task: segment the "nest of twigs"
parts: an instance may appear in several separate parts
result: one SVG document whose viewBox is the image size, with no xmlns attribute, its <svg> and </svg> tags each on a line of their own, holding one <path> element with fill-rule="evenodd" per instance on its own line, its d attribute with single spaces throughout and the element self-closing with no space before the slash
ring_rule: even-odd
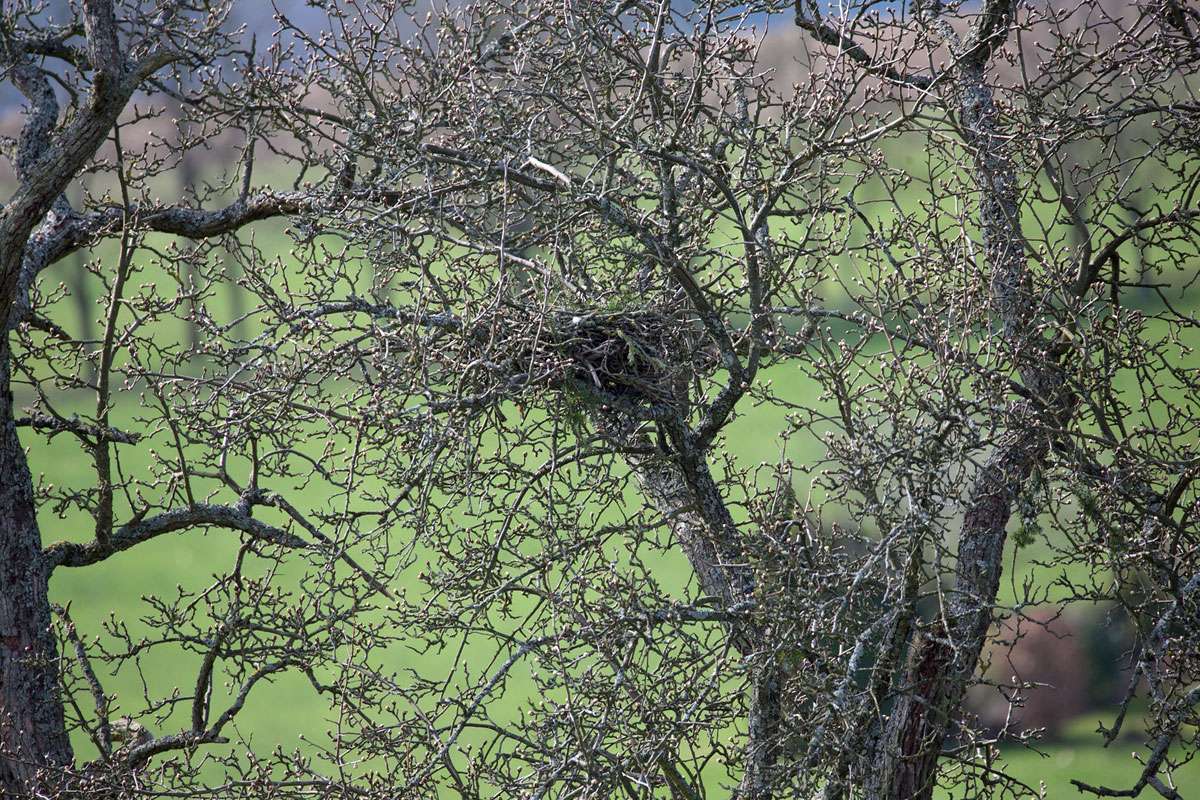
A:
<svg viewBox="0 0 1200 800">
<path fill-rule="evenodd" d="M 652 405 L 671 404 L 675 401 L 683 364 L 679 358 L 686 326 L 675 317 L 647 311 L 631 312 L 593 312 L 583 313 L 558 313 L 554 315 L 554 331 L 546 345 L 558 358 L 562 367 L 562 378 L 576 390 L 610 401 L 635 404 L 648 403 Z"/>
</svg>

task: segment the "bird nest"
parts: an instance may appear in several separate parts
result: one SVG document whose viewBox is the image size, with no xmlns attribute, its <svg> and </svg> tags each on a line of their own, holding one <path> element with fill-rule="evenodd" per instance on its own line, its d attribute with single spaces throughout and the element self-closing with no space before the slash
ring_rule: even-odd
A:
<svg viewBox="0 0 1200 800">
<path fill-rule="evenodd" d="M 686 326 L 678 318 L 649 311 L 619 312 L 558 313 L 553 316 L 553 334 L 546 346 L 560 360 L 562 381 L 581 393 L 594 396 L 603 402 L 661 405 L 674 403 L 685 362 L 679 361 Z"/>
</svg>

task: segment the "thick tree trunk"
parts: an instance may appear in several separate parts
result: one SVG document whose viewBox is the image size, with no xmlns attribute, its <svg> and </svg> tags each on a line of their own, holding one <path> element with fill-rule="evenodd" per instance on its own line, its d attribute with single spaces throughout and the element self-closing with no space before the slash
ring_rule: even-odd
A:
<svg viewBox="0 0 1200 800">
<path fill-rule="evenodd" d="M 906 672 L 906 685 L 898 687 L 905 692 L 897 701 L 882 741 L 882 764 L 869 788 L 866 797 L 890 800 L 926 800 L 932 796 L 942 746 L 952 728 L 979 661 L 999 587 L 1007 527 L 1015 495 L 1049 448 L 1040 436 L 1023 429 L 1003 442 L 981 471 L 964 518 L 960 536 L 954 594 L 945 616 L 948 626 L 938 623 L 915 642 Z M 1035 422 L 1031 415 L 1025 417 L 1033 428 Z"/>
<path fill-rule="evenodd" d="M 995 426 L 1006 433 L 978 475 L 966 507 L 959 537 L 954 589 L 942 620 L 913 644 L 901 691 L 881 740 L 880 767 L 865 791 L 870 800 L 928 800 L 932 797 L 941 750 L 952 730 L 981 655 L 999 586 L 1007 527 L 1015 500 L 1032 472 L 1044 461 L 1049 450 L 1048 430 L 1069 420 L 1069 405 L 1063 393 L 1064 376 L 1053 348 L 1041 337 L 1021 226 L 1016 167 L 1012 147 L 1001 128 L 999 112 L 985 74 L 991 50 L 1003 40 L 1016 5 L 1010 0 L 989 0 L 965 49 L 957 80 L 963 138 L 972 151 L 979 197 L 979 221 L 986 267 L 990 270 L 991 307 L 1022 383 L 1033 399 L 1013 402 Z"/>
<path fill-rule="evenodd" d="M 754 573 L 740 542 L 736 526 L 706 465 L 699 461 L 688 474 L 674 460 L 664 456 L 630 455 L 626 460 L 648 500 L 666 518 L 674 536 L 695 571 L 702 591 L 710 597 L 719 599 L 723 607 L 731 608 L 753 597 Z M 751 654 L 760 643 L 756 641 L 759 634 L 748 624 L 729 623 L 733 646 L 746 655 Z"/>
<path fill-rule="evenodd" d="M 697 457 L 686 469 L 665 456 L 630 456 L 626 459 L 648 499 L 667 519 L 673 533 L 696 574 L 703 591 L 729 609 L 754 598 L 755 573 L 743 549 L 737 529 L 706 464 Z M 762 627 L 748 621 L 727 623 L 731 644 L 751 663 L 753 675 L 750 688 L 748 716 L 748 734 L 743 777 L 736 796 L 745 800 L 769 800 L 773 795 L 773 779 L 779 752 L 782 714 L 782 675 L 769 650 Z"/>
<path fill-rule="evenodd" d="M 759 654 L 765 663 L 760 664 L 752 682 L 748 723 L 748 737 L 745 770 L 738 796 L 753 800 L 766 800 L 774 796 L 774 785 L 782 742 L 783 699 L 782 693 L 784 674 L 775 659 L 765 654 Z"/>
<path fill-rule="evenodd" d="M 627 454 L 625 459 L 648 501 L 666 519 L 674 537 L 696 574 L 701 590 L 730 609 L 754 598 L 755 574 L 736 525 L 701 452 L 686 454 Z M 773 780 L 779 753 L 782 716 L 782 673 L 769 650 L 766 630 L 749 620 L 726 622 L 731 645 L 750 662 L 753 674 L 748 701 L 748 734 L 743 777 L 736 796 L 741 800 L 770 800 L 773 794 Z M 595 415 L 596 427 L 613 441 L 646 449 L 651 439 L 636 431 L 636 424 L 615 415 Z"/>
<path fill-rule="evenodd" d="M 50 630 L 51 612 L 48 596 L 49 568 L 42 556 L 41 540 L 36 518 L 31 476 L 15 427 L 10 380 L 10 354 L 6 335 L 0 343 L 0 798 L 29 796 L 43 768 L 51 779 L 55 769 L 69 766 L 73 760 L 57 678 L 58 665 L 56 644 Z"/>
</svg>

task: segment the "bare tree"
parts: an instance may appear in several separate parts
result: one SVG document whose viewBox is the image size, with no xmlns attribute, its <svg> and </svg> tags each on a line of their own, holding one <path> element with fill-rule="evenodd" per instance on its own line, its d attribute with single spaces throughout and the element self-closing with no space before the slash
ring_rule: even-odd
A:
<svg viewBox="0 0 1200 800">
<path fill-rule="evenodd" d="M 1036 603 L 1112 603 L 1139 629 L 1127 702 L 1144 694 L 1150 718 L 1141 774 L 1130 787 L 1078 786 L 1096 796 L 1181 795 L 1171 776 L 1195 752 L 1200 651 L 1195 314 L 1200 15 L 1180 2 L 1020 7 L 1016 2 L 877 4 L 706 3 L 477 0 L 424 15 L 395 2 L 327 4 L 319 27 L 278 12 L 275 39 L 253 47 L 222 30 L 223 7 L 186 8 L 152 19 L 139 8 L 84 2 L 79 25 L 48 29 L 36 13 L 6 17 L 8 72 L 30 101 L 14 157 L 20 185 L 4 211 L 5 377 L 31 398 L 19 417 L 6 393 L 0 676 L 4 790 L 240 796 L 711 797 L 930 798 L 939 782 L 973 797 L 1039 794 L 1007 773 L 997 744 L 1031 737 L 1017 722 L 994 737 L 976 728 L 962 705 L 997 623 Z M 116 619 L 98 641 L 80 636 L 65 608 L 51 637 L 50 572 L 91 565 L 166 534 L 224 528 L 237 545 L 201 586 L 152 600 L 144 631 Z M 153 179 L 180 161 L 149 134 L 153 104 L 130 104 L 135 92 L 164 95 L 189 113 L 194 143 L 235 130 L 243 151 L 220 209 L 216 190 L 184 208 L 149 201 Z M 249 694 L 286 671 L 329 698 L 335 732 L 307 753 L 225 746 Z M 36 280 L 43 266 L 105 238 L 119 240 L 118 258 L 96 268 L 109 301 L 100 342 L 78 341 L 54 321 L 59 296 Z M 163 647 L 194 654 L 197 675 L 118 717 L 95 664 L 134 665 Z M 76 436 L 96 467 L 94 488 L 34 487 L 14 426 Z M 95 521 L 94 539 L 41 545 L 37 507 L 84 509 Z M 220 247 L 233 253 L 251 302 L 237 318 L 222 317 Z M 245 223 L 288 215 L 288 257 L 235 234 Z M 1034 548 L 1057 578 L 999 587 L 1018 548 Z M 755 436 L 778 439 L 777 463 L 743 464 L 730 445 L 756 419 Z M 289 192 L 254 191 L 251 169 L 258 151 L 298 176 Z M 84 170 L 106 175 L 111 189 L 73 208 L 60 195 Z M 95 394 L 95 414 L 71 416 L 59 409 L 78 388 Z M 182 90 L 170 69 L 224 64 Z M 67 730 L 87 732 L 97 759 L 72 754 Z M 401 671 L 394 664 L 405 647 L 430 657 Z M 135 448 L 148 454 L 143 472 L 121 468 Z M 197 240 L 195 248 L 163 245 L 160 232 Z M 75 106 L 60 116 L 52 75 Z M 1144 277 L 1120 268 L 1141 247 Z M 197 325 L 198 342 L 181 341 L 181 320 Z M 1124 709 L 1096 746 L 1117 740 Z M 1019 716 L 1022 686 L 1003 687 Z"/>
<path fill-rule="evenodd" d="M 0 345 L 0 404 L 4 428 L 0 445 L 0 557 L 4 589 L 0 597 L 0 715 L 0 792 L 13 796 L 38 786 L 40 771 L 69 770 L 73 765 L 47 591 L 51 570 L 65 564 L 95 562 L 157 534 L 206 523 L 250 530 L 288 542 L 291 538 L 250 518 L 252 501 L 225 507 L 199 503 L 191 495 L 186 506 L 154 514 L 155 505 L 134 500 L 113 448 L 138 441 L 138 435 L 111 426 L 125 353 L 136 346 L 138 324 L 121 320 L 122 313 L 170 313 L 172 302 L 143 297 L 153 308 L 142 308 L 128 296 L 136 251 L 150 231 L 200 239 L 228 234 L 250 221 L 298 209 L 298 195 L 251 191 L 252 146 L 248 146 L 236 200 L 220 209 L 165 205 L 151 199 L 149 183 L 178 157 L 147 148 L 154 111 L 133 102 L 140 93 L 172 94 L 171 70 L 196 70 L 237 55 L 236 40 L 221 31 L 226 9 L 221 3 L 173 3 L 149 10 L 134 2 L 116 7 L 108 0 L 87 0 L 72 8 L 73 18 L 55 23 L 40 3 L 6 5 L 3 14 L 4 75 L 28 100 L 20 135 L 7 149 L 17 181 L 0 218 L 0 294 L 3 298 L 5 334 Z M 96 485 L 71 499 L 95 517 L 95 539 L 89 544 L 43 548 L 37 515 L 39 500 L 16 430 L 22 424 L 45 432 L 73 434 L 96 467 Z M 76 338 L 39 311 L 38 276 L 47 266 L 103 239 L 119 239 L 118 262 L 101 271 L 109 301 L 100 341 Z M 43 380 L 61 392 L 84 388 L 94 393 L 96 411 L 88 422 L 60 415 L 46 397 L 31 415 L 18 416 L 14 405 L 13 382 L 40 389 Z M 191 102 L 201 109 L 206 124 L 242 127 L 249 110 L 247 102 L 227 102 L 216 74 Z M 73 207 L 65 192 L 88 171 L 113 178 L 105 193 Z M 97 689 L 98 743 L 105 761 L 112 752 L 113 730 L 104 714 L 104 695 Z M 134 129 L 139 140 L 131 154 L 121 142 L 121 128 Z M 180 740 L 218 738 L 220 723 Z M 85 361 L 96 367 L 94 381 L 78 367 Z M 158 364 L 171 365 L 165 349 L 155 354 Z M 134 505 L 122 507 L 122 494 Z M 131 515 L 118 525 L 118 513 Z"/>
</svg>

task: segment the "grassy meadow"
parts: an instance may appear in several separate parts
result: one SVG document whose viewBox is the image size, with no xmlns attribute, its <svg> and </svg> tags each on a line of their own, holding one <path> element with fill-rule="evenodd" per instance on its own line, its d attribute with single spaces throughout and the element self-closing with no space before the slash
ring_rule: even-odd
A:
<svg viewBox="0 0 1200 800">
<path fill-rule="evenodd" d="M 237 555 L 238 537 L 232 532 L 218 530 L 165 535 L 85 569 L 58 569 L 51 585 L 53 601 L 70 606 L 72 616 L 84 637 L 99 635 L 103 621 L 111 616 L 137 629 L 139 619 L 148 612 L 147 596 L 173 596 L 180 586 L 193 591 L 203 587 L 211 574 L 226 569 Z M 1099 749 L 1095 718 L 1082 718 L 1059 740 L 1045 742 L 1041 752 L 1009 748 L 1002 753 L 1017 777 L 1035 788 L 1044 785 L 1049 798 L 1079 796 L 1069 783 L 1071 777 L 1116 786 L 1131 786 L 1141 769 L 1129 752 L 1138 744 L 1120 741 L 1107 750 Z M 257 751 L 313 747 L 333 725 L 334 713 L 302 677 L 290 673 L 256 688 L 234 726 Z M 745 404 L 740 417 L 726 430 L 725 443 L 738 468 L 777 463 L 784 454 L 799 466 L 796 489 L 803 498 L 806 491 L 804 468 L 823 457 L 822 445 L 813 438 L 791 436 L 783 453 L 784 412 L 770 406 Z M 190 693 L 200 656 L 165 646 L 148 654 L 140 672 L 128 667 L 114 675 L 100 675 L 108 692 L 116 694 L 116 713 L 136 713 L 144 707 L 143 697 Z M 87 454 L 67 434 L 51 438 L 22 429 L 35 480 L 80 489 L 94 484 L 94 468 Z M 1035 542 L 1016 554 L 1010 538 L 1007 563 L 1015 566 L 1003 579 L 1001 602 L 1014 602 L 1019 585 L 1027 578 L 1048 587 L 1063 572 L 1052 564 L 1034 567 L 1052 551 L 1044 542 Z M 45 507 L 39 512 L 44 541 L 88 541 L 92 536 L 91 520 L 78 512 Z M 427 675 L 451 668 L 453 652 L 420 652 L 397 647 L 388 653 L 398 674 L 413 668 Z M 796 367 L 778 367 L 764 376 L 782 396 L 813 398 L 816 390 Z M 688 581 L 688 568 L 681 556 L 661 555 L 665 586 L 675 585 L 682 595 Z M 121 447 L 121 469 L 128 475 L 144 474 L 150 463 L 145 447 Z M 286 253 L 290 243 L 279 230 L 264 224 L 257 235 L 266 252 Z M 505 687 L 513 710 L 528 696 L 529 679 L 518 667 Z M 132 420 L 139 400 L 133 395 L 119 397 L 113 423 Z M 61 400 L 60 413 L 94 411 L 94 400 L 77 396 Z M 1176 774 L 1182 785 L 1200 786 L 1200 765 L 1193 764 Z M 64 300 L 54 307 L 61 323 L 74 329 L 71 305 Z M 81 757 L 92 758 L 96 749 L 81 733 L 74 742 Z M 148 269 L 138 281 L 170 281 L 178 278 Z M 72 264 L 58 264 L 47 282 L 63 279 Z M 184 328 L 163 327 L 162 336 L 185 338 Z M 1178 397 L 1179 406 L 1193 408 L 1197 398 Z M 308 496 L 306 502 L 319 505 L 323 498 Z M 18 394 L 18 401 L 31 402 L 32 396 Z M 1184 346 L 1179 357 L 1191 357 Z"/>
<path fill-rule="evenodd" d="M 100 622 L 110 615 L 137 628 L 136 620 L 148 611 L 145 596 L 172 596 L 179 586 L 200 589 L 212 572 L 227 568 L 237 553 L 237 534 L 218 530 L 205 533 L 194 531 L 164 536 L 85 569 L 58 569 L 51 587 L 53 600 L 70 606 L 73 618 L 84 635 L 100 633 Z M 1094 731 L 1098 716 L 1084 716 L 1062 739 L 1044 743 L 1039 752 L 1012 747 L 1002 751 L 1017 777 L 1036 788 L 1043 782 L 1049 797 L 1079 796 L 1069 782 L 1072 777 L 1115 786 L 1130 785 L 1141 770 L 1130 751 L 1141 746 L 1135 741 L 1120 741 L 1107 750 L 1100 750 Z M 258 751 L 310 747 L 302 739 L 319 743 L 332 727 L 335 717 L 326 700 L 318 696 L 301 676 L 290 673 L 256 689 L 236 722 L 236 731 Z M 190 692 L 200 657 L 167 646 L 148 655 L 140 673 L 128 668 L 116 675 L 101 675 L 107 690 L 117 695 L 116 708 L 131 711 L 141 710 L 144 686 L 152 696 Z M 92 478 L 92 464 L 67 436 L 51 440 L 25 433 L 36 477 L 61 484 L 86 486 Z M 726 439 L 740 464 L 774 463 L 780 456 L 779 423 L 770 409 L 750 410 L 733 424 Z M 397 673 L 412 668 L 429 675 L 452 666 L 452 652 L 434 653 L 397 649 L 390 652 Z M 89 521 L 77 515 L 61 518 L 46 508 L 41 517 L 45 541 L 58 539 L 85 540 L 90 536 Z M 518 668 L 505 687 L 514 711 L 529 696 L 530 680 Z M 791 384 L 797 393 L 807 388 L 794 376 L 776 371 L 769 376 L 782 388 Z M 139 469 L 140 448 L 128 448 L 122 468 L 133 473 Z M 1200 787 L 1200 764 L 1192 764 L 1176 776 Z M 687 579 L 687 564 L 681 560 L 663 567 L 676 572 L 681 590 Z M 77 751 L 86 757 L 94 754 L 94 746 L 81 733 L 76 736 Z M 1031 570 L 1027 556 L 1017 560 L 1017 572 Z M 789 455 L 799 463 L 804 456 L 794 442 Z M 1005 579 L 1003 592 L 1010 592 L 1018 581 Z M 1041 571 L 1039 582 L 1058 577 Z"/>
</svg>

